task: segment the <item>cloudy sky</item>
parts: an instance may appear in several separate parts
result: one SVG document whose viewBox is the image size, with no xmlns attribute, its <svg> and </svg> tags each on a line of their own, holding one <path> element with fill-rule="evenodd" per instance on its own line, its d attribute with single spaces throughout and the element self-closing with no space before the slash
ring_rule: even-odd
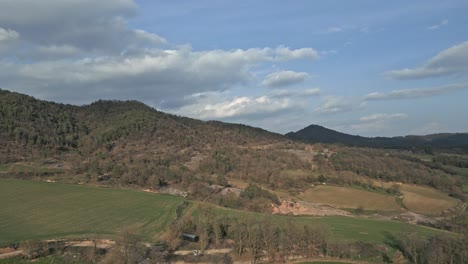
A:
<svg viewBox="0 0 468 264">
<path fill-rule="evenodd" d="M 87 104 L 99 99 L 136 99 L 165 112 L 207 120 L 220 120 L 257 126 L 281 133 L 297 130 L 311 124 L 318 124 L 348 133 L 369 136 L 387 136 L 468 131 L 468 6 L 467 0 L 377 1 L 373 0 L 281 1 L 232 1 L 76 0 L 0 0 L 0 88 L 28 94 L 41 99 L 74 104 Z"/>
</svg>

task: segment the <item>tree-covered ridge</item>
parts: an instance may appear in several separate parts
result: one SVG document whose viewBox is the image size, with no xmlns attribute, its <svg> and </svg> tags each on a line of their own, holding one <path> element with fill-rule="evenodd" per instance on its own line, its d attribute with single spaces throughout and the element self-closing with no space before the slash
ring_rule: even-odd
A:
<svg viewBox="0 0 468 264">
<path fill-rule="evenodd" d="M 280 136 L 263 130 L 241 125 L 234 125 L 217 122 L 206 122 L 167 114 L 156 110 L 136 101 L 117 101 L 101 100 L 81 107 L 54 103 L 37 100 L 32 97 L 0 89 L 0 131 L 4 144 L 13 142 L 26 148 L 45 147 L 49 149 L 86 147 L 94 149 L 104 144 L 123 138 L 130 138 L 139 139 L 145 136 L 159 141 L 176 142 L 184 142 L 188 145 L 197 145 L 202 147 L 206 144 L 239 144 L 256 142 L 260 140 L 280 140 Z"/>
<path fill-rule="evenodd" d="M 394 149 L 417 150 L 423 150 L 427 152 L 431 152 L 434 150 L 439 150 L 468 153 L 468 133 L 448 133 L 434 134 L 423 136 L 377 137 L 372 138 L 346 134 L 317 125 L 311 125 L 296 132 L 289 132 L 286 136 L 292 139 L 300 140 L 313 143 L 328 143 L 341 144 L 349 146 L 365 147 Z"/>
<path fill-rule="evenodd" d="M 0 162 L 12 162 L 25 157 L 29 157 L 37 155 L 44 157 L 53 154 L 78 148 L 83 137 L 90 132 L 86 124 L 78 119 L 76 115 L 79 108 L 75 106 L 54 103 L 37 100 L 31 97 L 2 90 L 0 92 Z"/>
</svg>

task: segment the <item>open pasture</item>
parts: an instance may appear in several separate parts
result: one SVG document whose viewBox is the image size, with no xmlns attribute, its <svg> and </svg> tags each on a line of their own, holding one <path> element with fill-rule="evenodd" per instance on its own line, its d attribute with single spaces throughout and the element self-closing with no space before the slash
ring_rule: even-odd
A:
<svg viewBox="0 0 468 264">
<path fill-rule="evenodd" d="M 400 207 L 397 203 L 394 196 L 371 192 L 357 189 L 350 187 L 342 187 L 323 185 L 318 185 L 305 191 L 305 192 L 299 196 L 304 200 L 309 202 L 325 204 L 340 208 L 356 208 L 361 207 L 365 210 L 396 211 L 400 211 Z"/>
<path fill-rule="evenodd" d="M 157 235 L 161 234 L 176 217 L 176 208 L 182 202 L 183 198 L 175 196 L 157 194 L 128 190 L 114 189 L 56 183 L 4 179 L 0 179 L 0 199 L 2 203 L 0 207 L 0 245 L 32 239 L 70 238 L 83 237 L 105 237 L 114 238 L 120 231 L 129 229 L 139 234 L 147 241 L 152 241 Z M 397 234 L 401 232 L 417 232 L 423 235 L 428 235 L 442 232 L 434 229 L 393 221 L 348 217 L 338 217 L 283 216 L 255 213 L 219 207 L 215 207 L 215 213 L 220 216 L 233 217 L 243 219 L 249 217 L 260 220 L 264 218 L 271 218 L 274 222 L 286 224 L 291 221 L 307 224 L 317 224 L 329 228 L 331 239 L 338 241 L 362 241 L 383 244 L 388 234 Z M 196 206 L 197 202 L 191 202 L 190 209 L 186 212 L 196 215 L 200 209 Z"/>
<path fill-rule="evenodd" d="M 175 219 L 175 210 L 183 199 L 175 196 L 153 194 L 129 190 L 114 189 L 33 181 L 0 179 L 0 244 L 30 239 L 44 239 L 56 237 L 78 236 L 115 235 L 122 230 L 129 229 L 141 234 L 149 240 Z"/>
<path fill-rule="evenodd" d="M 420 186 L 402 185 L 401 190 L 404 196 L 403 200 L 403 204 L 410 210 L 414 212 L 419 213 L 433 215 L 438 215 L 443 211 L 450 208 L 455 207 L 460 201 L 445 194 L 435 189 Z"/>
</svg>

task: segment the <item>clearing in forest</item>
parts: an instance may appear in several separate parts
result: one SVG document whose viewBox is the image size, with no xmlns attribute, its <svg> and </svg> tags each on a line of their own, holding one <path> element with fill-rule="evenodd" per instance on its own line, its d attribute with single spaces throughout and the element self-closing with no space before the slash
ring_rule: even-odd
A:
<svg viewBox="0 0 468 264">
<path fill-rule="evenodd" d="M 361 207 L 365 210 L 396 211 L 398 211 L 402 208 L 396 202 L 395 196 L 388 195 L 372 192 L 357 189 L 349 187 L 343 187 L 323 185 L 318 185 L 305 191 L 305 192 L 299 196 L 304 200 L 309 202 L 325 204 L 340 208 L 356 208 Z"/>
<path fill-rule="evenodd" d="M 403 204 L 410 210 L 417 213 L 433 215 L 438 215 L 443 211 L 456 206 L 460 201 L 451 197 L 446 194 L 434 189 L 427 187 L 420 186 L 402 185 L 401 190 L 404 196 L 403 200 Z"/>
</svg>

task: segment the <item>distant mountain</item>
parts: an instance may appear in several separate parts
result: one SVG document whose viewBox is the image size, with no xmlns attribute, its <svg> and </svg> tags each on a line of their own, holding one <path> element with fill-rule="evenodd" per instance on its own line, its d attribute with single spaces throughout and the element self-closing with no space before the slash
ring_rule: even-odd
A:
<svg viewBox="0 0 468 264">
<path fill-rule="evenodd" d="M 346 134 L 317 125 L 311 125 L 296 132 L 290 132 L 286 134 L 287 137 L 294 140 L 299 140 L 311 143 L 320 143 L 341 144 L 351 146 L 363 147 L 382 148 L 407 149 L 420 149 L 430 151 L 433 149 L 454 150 L 459 151 L 468 152 L 468 133 L 444 133 L 421 136 L 388 137 L 365 137 Z"/>
</svg>

